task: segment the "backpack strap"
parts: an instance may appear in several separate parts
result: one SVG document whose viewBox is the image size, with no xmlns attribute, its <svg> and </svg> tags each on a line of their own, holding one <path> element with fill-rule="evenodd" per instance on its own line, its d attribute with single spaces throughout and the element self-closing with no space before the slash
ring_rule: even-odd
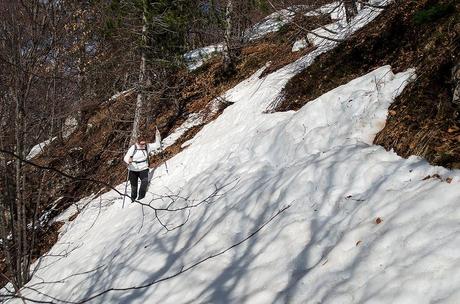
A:
<svg viewBox="0 0 460 304">
<path fill-rule="evenodd" d="M 135 163 L 142 163 L 146 161 L 149 167 L 150 167 L 149 153 L 148 149 L 148 145 L 147 143 L 145 149 L 141 149 L 141 150 L 145 150 L 146 152 L 146 160 L 140 161 L 132 161 Z M 136 144 L 134 144 L 134 150 L 131 156 L 131 158 L 134 157 L 134 156 L 138 149 Z"/>
<path fill-rule="evenodd" d="M 150 161 L 149 156 L 150 154 L 148 148 L 148 143 L 146 143 L 146 147 L 145 148 L 146 152 L 147 156 L 146 154 L 147 159 L 147 163 L 150 168 Z"/>
<path fill-rule="evenodd" d="M 131 158 L 133 158 L 137 150 L 137 146 L 138 145 L 134 144 L 134 150 L 131 156 Z"/>
</svg>

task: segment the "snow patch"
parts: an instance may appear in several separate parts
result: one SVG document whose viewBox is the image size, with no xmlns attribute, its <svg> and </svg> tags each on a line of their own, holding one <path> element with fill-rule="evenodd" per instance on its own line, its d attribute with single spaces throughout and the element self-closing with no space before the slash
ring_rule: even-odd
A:
<svg viewBox="0 0 460 304">
<path fill-rule="evenodd" d="M 28 160 L 32 159 L 42 153 L 46 146 L 53 142 L 57 137 L 54 137 L 50 139 L 40 143 L 32 147 L 32 148 L 26 157 L 27 161 Z"/>
<path fill-rule="evenodd" d="M 340 41 L 345 39 L 353 33 L 360 29 L 373 20 L 381 13 L 383 9 L 367 6 L 363 7 L 355 18 L 348 23 L 347 24 L 344 5 L 342 4 L 337 7 L 331 15 L 332 19 L 337 21 L 314 30 L 307 34 L 307 40 L 313 45 L 317 46 L 325 42 L 325 40 L 330 39 L 337 41 Z M 389 3 L 390 1 L 385 0 L 381 1 L 374 1 L 376 5 L 383 6 Z"/>
<path fill-rule="evenodd" d="M 135 89 L 137 88 L 131 88 L 124 91 L 120 92 L 119 92 L 115 94 L 109 98 L 109 101 L 113 101 L 119 98 L 128 96 L 137 90 Z"/>
<path fill-rule="evenodd" d="M 251 28 L 246 31 L 245 35 L 249 41 L 259 39 L 267 35 L 267 34 L 279 31 L 283 26 L 291 22 L 294 18 L 297 12 L 305 8 L 306 6 L 301 5 L 299 6 L 292 6 L 286 9 L 281 10 L 273 13 L 265 18 L 260 22 L 256 24 Z"/>
<path fill-rule="evenodd" d="M 292 48 L 292 52 L 297 52 L 307 47 L 308 46 L 308 42 L 305 38 L 300 40 L 299 40 L 295 42 Z"/>
<path fill-rule="evenodd" d="M 73 116 L 67 116 L 64 122 L 62 135 L 64 139 L 65 139 L 69 138 L 72 133 L 78 128 L 78 123 L 77 119 Z"/>
<path fill-rule="evenodd" d="M 218 44 L 209 46 L 197 49 L 187 52 L 184 56 L 188 70 L 192 71 L 202 66 L 206 61 L 215 56 L 223 52 L 223 42 Z"/>
</svg>

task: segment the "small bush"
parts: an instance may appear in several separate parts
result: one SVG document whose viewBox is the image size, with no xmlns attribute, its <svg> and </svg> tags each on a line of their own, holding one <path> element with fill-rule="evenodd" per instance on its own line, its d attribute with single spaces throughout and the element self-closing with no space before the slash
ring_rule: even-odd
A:
<svg viewBox="0 0 460 304">
<path fill-rule="evenodd" d="M 451 4 L 437 4 L 425 10 L 423 10 L 415 14 L 414 18 L 414 22 L 419 25 L 433 22 L 441 18 L 451 14 L 455 11 L 455 7 L 454 5 L 450 3 Z"/>
</svg>

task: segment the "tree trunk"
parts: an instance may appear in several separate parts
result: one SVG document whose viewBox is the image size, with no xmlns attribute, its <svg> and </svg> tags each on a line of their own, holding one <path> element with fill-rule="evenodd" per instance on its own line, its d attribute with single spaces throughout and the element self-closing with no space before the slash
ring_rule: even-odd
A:
<svg viewBox="0 0 460 304">
<path fill-rule="evenodd" d="M 460 61 L 452 70 L 452 81 L 454 89 L 452 101 L 452 103 L 458 106 L 460 106 Z"/>
<path fill-rule="evenodd" d="M 460 62 L 458 62 L 454 67 L 452 71 L 453 94 L 452 101 L 455 109 L 454 114 L 455 118 L 459 121 L 460 121 Z"/>
<path fill-rule="evenodd" d="M 144 87 L 146 68 L 146 47 L 147 43 L 148 21 L 147 17 L 148 13 L 148 0 L 143 0 L 143 22 L 142 35 L 141 56 L 141 60 L 139 73 L 138 92 L 135 111 L 135 115 L 133 124 L 133 128 L 130 140 L 130 145 L 134 144 L 140 134 L 139 133 L 142 110 L 144 98 Z"/>
<path fill-rule="evenodd" d="M 234 59 L 231 52 L 231 42 L 232 26 L 232 22 L 233 4 L 232 0 L 228 0 L 227 2 L 225 20 L 224 44 L 223 52 L 224 62 L 223 61 L 224 67 L 223 66 L 224 73 L 230 72 L 229 71 L 234 68 L 233 67 L 234 63 Z"/>
<path fill-rule="evenodd" d="M 23 240 L 24 230 L 22 226 L 22 206 L 23 202 L 22 197 L 22 173 L 23 169 L 20 159 L 15 159 L 15 181 L 16 189 L 13 209 L 15 209 L 11 214 L 16 214 L 16 218 L 13 218 L 13 222 L 14 232 L 13 237 L 16 248 L 15 257 L 15 265 L 16 269 L 15 274 L 16 284 L 20 289 L 25 282 L 24 281 L 22 267 L 23 245 L 24 245 Z M 24 154 L 22 141 L 23 137 L 23 109 L 18 96 L 15 91 L 13 97 L 16 105 L 15 110 L 15 154 L 22 158 Z"/>
<path fill-rule="evenodd" d="M 358 13 L 357 0 L 344 0 L 344 4 L 345 8 L 346 16 L 347 23 L 351 23 L 350 22 L 357 14 Z"/>
</svg>

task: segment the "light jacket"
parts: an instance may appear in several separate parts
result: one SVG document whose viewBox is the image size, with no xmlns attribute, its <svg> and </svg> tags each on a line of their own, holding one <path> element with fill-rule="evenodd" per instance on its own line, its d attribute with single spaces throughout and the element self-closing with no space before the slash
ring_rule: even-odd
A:
<svg viewBox="0 0 460 304">
<path fill-rule="evenodd" d="M 128 150 L 123 160 L 129 165 L 128 168 L 131 171 L 142 171 L 148 169 L 148 158 L 150 154 L 155 154 L 159 149 L 161 145 L 157 142 L 153 143 L 146 144 L 146 149 L 142 149 L 138 145 L 136 150 L 135 147 L 137 144 L 131 146 Z M 132 155 L 133 160 L 130 165 L 129 160 Z"/>
</svg>

